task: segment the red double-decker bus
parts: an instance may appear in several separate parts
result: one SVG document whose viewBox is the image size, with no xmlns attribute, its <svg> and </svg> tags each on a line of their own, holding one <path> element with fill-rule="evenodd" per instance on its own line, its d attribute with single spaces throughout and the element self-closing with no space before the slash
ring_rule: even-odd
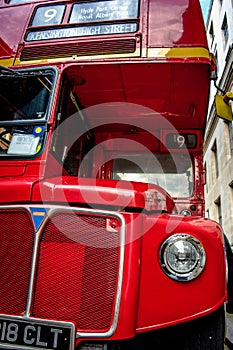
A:
<svg viewBox="0 0 233 350">
<path fill-rule="evenodd" d="M 223 230 L 216 222 L 204 218 L 204 195 L 205 175 L 202 164 L 203 136 L 205 128 L 211 72 L 211 62 L 199 0 L 159 0 L 45 1 L 0 0 L 0 194 L 0 349 L 104 350 L 145 349 L 152 347 L 159 349 L 223 349 L 225 329 L 224 322 L 225 306 L 231 311 L 231 295 L 227 280 L 230 268 L 227 264 Z"/>
</svg>

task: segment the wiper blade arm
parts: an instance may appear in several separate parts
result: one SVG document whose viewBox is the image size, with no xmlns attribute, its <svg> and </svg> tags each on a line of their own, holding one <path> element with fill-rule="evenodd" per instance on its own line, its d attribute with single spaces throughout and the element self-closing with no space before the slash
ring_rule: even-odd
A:
<svg viewBox="0 0 233 350">
<path fill-rule="evenodd" d="M 8 73 L 9 73 L 14 76 L 15 75 L 22 75 L 20 73 L 16 71 L 11 69 L 4 66 L 0 66 L 0 72 L 1 74 L 3 70 L 4 73 L 4 71 Z"/>
</svg>

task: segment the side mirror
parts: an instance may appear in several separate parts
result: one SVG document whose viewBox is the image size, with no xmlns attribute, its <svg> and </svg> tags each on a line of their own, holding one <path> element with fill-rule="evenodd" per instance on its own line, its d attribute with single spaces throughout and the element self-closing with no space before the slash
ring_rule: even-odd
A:
<svg viewBox="0 0 233 350">
<path fill-rule="evenodd" d="M 233 93 L 229 92 L 226 92 L 226 93 L 224 96 L 216 94 L 215 97 L 215 102 L 216 112 L 217 116 L 227 121 L 233 121 L 233 117 L 232 112 L 230 101 L 233 100 Z"/>
</svg>

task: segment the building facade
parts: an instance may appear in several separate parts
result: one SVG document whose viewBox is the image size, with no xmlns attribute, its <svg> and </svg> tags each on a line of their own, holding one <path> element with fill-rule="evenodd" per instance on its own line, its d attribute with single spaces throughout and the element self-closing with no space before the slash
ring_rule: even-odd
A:
<svg viewBox="0 0 233 350">
<path fill-rule="evenodd" d="M 215 55 L 218 71 L 218 78 L 215 85 L 213 81 L 212 83 L 210 94 L 210 100 L 207 124 L 205 136 L 204 159 L 204 165 L 206 172 L 206 216 L 219 222 L 233 247 L 233 123 L 222 120 L 217 117 L 214 101 L 214 96 L 217 91 L 216 85 L 219 88 L 218 93 L 223 94 L 227 91 L 233 92 L 233 0 L 211 0 L 208 18 L 206 26 L 207 30 L 207 35 L 210 51 Z"/>
</svg>

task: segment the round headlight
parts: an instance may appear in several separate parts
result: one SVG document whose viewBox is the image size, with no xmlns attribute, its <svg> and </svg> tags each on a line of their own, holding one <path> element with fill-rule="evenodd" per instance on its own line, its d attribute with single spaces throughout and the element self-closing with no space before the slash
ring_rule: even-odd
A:
<svg viewBox="0 0 233 350">
<path fill-rule="evenodd" d="M 204 267 L 206 259 L 206 255 L 203 247 L 199 240 L 192 236 L 187 234 L 177 234 L 168 238 L 162 245 L 160 252 L 160 262 L 163 270 L 167 275 L 173 279 L 181 281 L 189 281 L 197 277 L 202 271 Z"/>
</svg>

